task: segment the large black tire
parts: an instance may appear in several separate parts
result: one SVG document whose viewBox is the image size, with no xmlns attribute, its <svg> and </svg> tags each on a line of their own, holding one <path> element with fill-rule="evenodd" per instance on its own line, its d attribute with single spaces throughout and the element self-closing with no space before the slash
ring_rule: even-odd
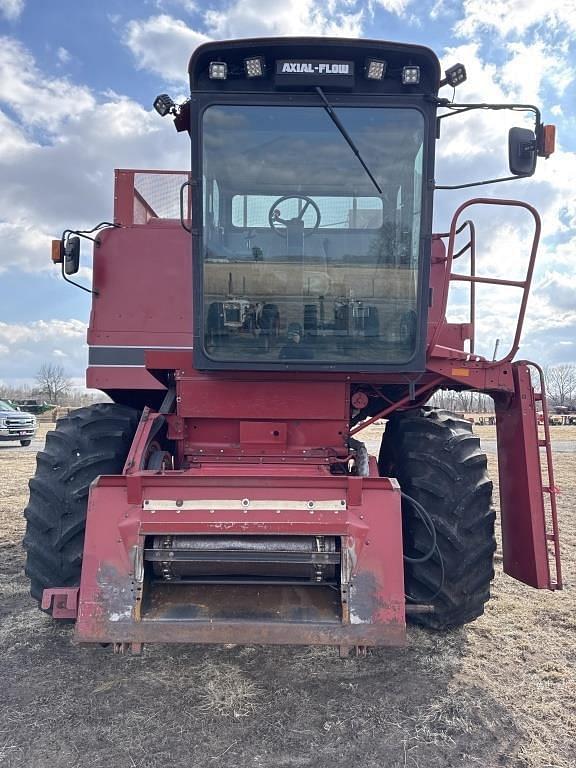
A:
<svg viewBox="0 0 576 768">
<path fill-rule="evenodd" d="M 25 572 L 29 578 L 31 594 L 40 604 L 44 588 L 78 586 L 80 581 L 89 488 L 92 481 L 101 474 L 121 474 L 138 423 L 139 413 L 134 409 L 112 403 L 104 403 L 79 409 L 58 420 L 55 430 L 48 433 L 44 450 L 38 453 L 36 475 L 29 481 L 30 493 L 29 501 L 24 513 L 27 523 L 24 545 L 27 554 Z"/>
<path fill-rule="evenodd" d="M 480 448 L 479 438 L 473 435 L 470 423 L 448 411 L 428 408 L 421 408 L 392 415 L 387 425 L 380 449 L 379 470 L 382 476 L 396 477 L 403 491 L 421 504 L 431 518 L 437 533 L 437 548 L 430 559 L 417 563 L 405 561 L 405 587 L 409 602 L 432 603 L 435 609 L 433 613 L 410 613 L 409 617 L 413 622 L 432 628 L 442 630 L 458 627 L 480 616 L 490 595 L 490 584 L 493 577 L 493 556 L 495 549 L 494 524 L 495 515 L 491 506 L 492 484 L 487 475 L 487 458 Z M 430 551 L 431 535 L 412 504 L 403 499 L 403 520 L 404 554 L 415 559 Z"/>
</svg>

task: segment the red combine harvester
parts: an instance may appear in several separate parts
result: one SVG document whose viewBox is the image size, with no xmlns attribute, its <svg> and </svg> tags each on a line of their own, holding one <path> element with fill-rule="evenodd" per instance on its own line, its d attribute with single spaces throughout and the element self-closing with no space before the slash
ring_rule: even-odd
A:
<svg viewBox="0 0 576 768">
<path fill-rule="evenodd" d="M 74 411 L 49 434 L 30 488 L 25 545 L 32 594 L 54 618 L 75 619 L 75 639 L 139 651 L 146 642 L 335 644 L 345 649 L 403 643 L 407 618 L 437 630 L 456 627 L 482 614 L 493 576 L 494 522 L 486 459 L 467 419 L 425 405 L 439 388 L 481 391 L 492 396 L 496 407 L 504 571 L 534 588 L 561 588 L 556 511 L 547 418 L 539 435 L 537 413 L 546 409 L 543 387 L 533 390 L 530 362 L 512 361 L 518 349 L 540 231 L 539 213 L 524 202 L 477 198 L 459 206 L 447 234 L 431 234 L 434 191 L 434 150 L 444 118 L 475 109 L 519 109 L 534 115 L 535 129 L 512 128 L 509 143 L 510 179 L 534 174 L 537 158 L 553 152 L 554 131 L 531 105 L 458 104 L 438 96 L 438 88 L 465 80 L 464 66 L 452 66 L 442 78 L 436 55 L 420 46 L 361 40 L 286 38 L 208 43 L 195 50 L 190 63 L 191 98 L 179 106 L 163 94 L 154 105 L 192 139 L 192 172 L 116 171 L 114 219 L 86 232 L 67 230 L 52 250 L 66 280 L 78 270 L 80 237 L 94 239 L 94 262 L 87 385 L 107 393 L 113 402 Z M 476 274 L 475 231 L 467 210 L 474 206 L 518 206 L 534 219 L 535 234 L 524 280 L 501 280 Z M 494 362 L 474 353 L 476 284 L 514 285 L 523 295 L 513 344 L 507 356 Z M 455 280 L 467 282 L 472 296 L 469 322 L 446 322 L 448 292 Z M 388 420 L 377 461 L 357 438 L 362 430 L 380 419 Z M 471 270 L 455 272 L 456 259 L 466 253 Z M 541 447 L 547 478 L 542 481 Z"/>
</svg>

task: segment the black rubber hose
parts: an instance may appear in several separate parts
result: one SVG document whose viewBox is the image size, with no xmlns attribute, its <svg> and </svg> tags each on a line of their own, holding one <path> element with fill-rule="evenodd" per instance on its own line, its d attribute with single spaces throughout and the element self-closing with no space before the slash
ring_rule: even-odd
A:
<svg viewBox="0 0 576 768">
<path fill-rule="evenodd" d="M 428 561 L 433 555 L 437 548 L 437 536 L 434 524 L 430 516 L 421 504 L 415 499 L 404 492 L 401 491 L 402 498 L 409 502 L 419 515 L 430 534 L 432 539 L 432 543 L 428 552 L 421 557 L 415 558 L 404 555 L 404 560 L 413 563 L 420 563 Z"/>
<path fill-rule="evenodd" d="M 401 491 L 401 496 L 412 505 L 420 517 L 431 536 L 432 542 L 430 549 L 426 554 L 418 558 L 413 558 L 406 555 L 403 556 L 405 561 L 413 563 L 421 563 L 430 560 L 435 551 L 438 553 L 439 562 L 441 575 L 439 585 L 435 592 L 426 598 L 427 602 L 432 602 L 441 592 L 444 585 L 445 575 L 443 559 L 440 551 L 437 545 L 437 536 L 435 527 L 432 519 L 426 510 L 416 499 Z M 420 602 L 415 598 L 409 594 L 405 594 L 406 599 L 415 602 Z"/>
</svg>

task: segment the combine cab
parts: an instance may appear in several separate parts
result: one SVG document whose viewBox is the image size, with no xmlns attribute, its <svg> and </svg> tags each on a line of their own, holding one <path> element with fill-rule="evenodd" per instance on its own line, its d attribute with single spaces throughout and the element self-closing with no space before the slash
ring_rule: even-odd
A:
<svg viewBox="0 0 576 768">
<path fill-rule="evenodd" d="M 87 385 L 105 391 L 113 402 L 81 409 L 60 420 L 39 457 L 26 514 L 27 569 L 33 597 L 56 618 L 74 619 L 76 640 L 138 650 L 146 642 L 334 644 L 344 649 L 403 643 L 407 618 L 440 630 L 458 626 L 482 614 L 493 574 L 494 516 L 485 457 L 467 419 L 425 406 L 439 388 L 488 392 L 496 404 L 505 572 L 539 589 L 561 587 L 555 502 L 544 393 L 533 389 L 529 362 L 515 362 L 541 227 L 533 207 L 510 200 L 474 199 L 458 208 L 447 234 L 433 235 L 434 151 L 442 116 L 488 105 L 459 105 L 437 97 L 441 85 L 458 85 L 466 75 L 460 64 L 441 75 L 437 58 L 426 48 L 384 42 L 285 38 L 205 44 L 190 59 L 191 99 L 179 106 L 164 94 L 154 104 L 160 115 L 173 114 L 177 129 L 191 136 L 192 172 L 116 171 L 114 220 L 87 232 L 66 231 L 52 252 L 67 282 L 78 269 L 79 237 L 95 241 Z M 535 234 L 523 281 L 502 281 L 476 274 L 475 235 L 467 211 L 472 205 L 519 206 L 534 218 Z M 515 286 L 523 296 L 512 350 L 497 362 L 475 355 L 474 288 L 480 282 Z M 509 137 L 511 178 L 533 174 L 537 156 L 551 153 L 553 133 L 532 107 L 535 130 L 513 129 Z M 448 288 L 456 280 L 470 283 L 472 303 L 469 323 L 446 322 Z M 363 429 L 380 419 L 388 420 L 378 459 L 359 440 Z M 471 274 L 453 271 L 454 258 L 469 251 Z M 541 480 L 540 447 L 546 447 L 548 482 Z M 538 435 L 538 408 L 544 412 L 544 435 Z M 463 250 L 454 244 L 469 233 Z"/>
</svg>

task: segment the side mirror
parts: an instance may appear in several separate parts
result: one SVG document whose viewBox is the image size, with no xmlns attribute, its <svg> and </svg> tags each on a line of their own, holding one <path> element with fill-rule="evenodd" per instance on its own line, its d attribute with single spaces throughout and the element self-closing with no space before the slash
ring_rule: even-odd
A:
<svg viewBox="0 0 576 768">
<path fill-rule="evenodd" d="M 516 127 L 509 130 L 509 166 L 511 174 L 518 176 L 528 176 L 533 174 L 536 168 L 537 154 L 537 149 L 536 136 L 533 130 Z"/>
<path fill-rule="evenodd" d="M 80 257 L 80 237 L 69 237 L 66 243 L 64 251 L 64 270 L 67 275 L 72 275 L 77 273 L 79 269 Z"/>
</svg>

